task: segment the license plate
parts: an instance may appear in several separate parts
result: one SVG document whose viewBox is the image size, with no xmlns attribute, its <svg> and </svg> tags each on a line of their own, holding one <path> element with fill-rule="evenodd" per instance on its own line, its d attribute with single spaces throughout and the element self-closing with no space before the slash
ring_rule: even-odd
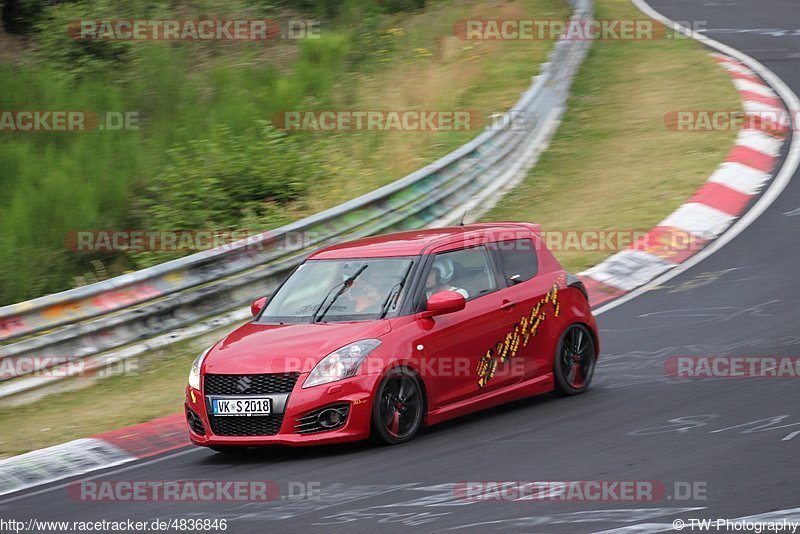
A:
<svg viewBox="0 0 800 534">
<path fill-rule="evenodd" d="M 212 413 L 216 416 L 257 416 L 270 415 L 271 411 L 271 398 L 261 397 L 250 397 L 247 398 L 212 399 Z"/>
</svg>

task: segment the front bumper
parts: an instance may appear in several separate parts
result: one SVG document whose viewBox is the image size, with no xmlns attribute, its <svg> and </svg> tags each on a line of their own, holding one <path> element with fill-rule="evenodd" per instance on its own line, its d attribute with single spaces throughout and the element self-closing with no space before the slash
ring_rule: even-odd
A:
<svg viewBox="0 0 800 534">
<path fill-rule="evenodd" d="M 296 446 L 330 444 L 364 440 L 369 437 L 371 419 L 372 399 L 377 386 L 379 375 L 359 375 L 336 382 L 304 389 L 302 385 L 309 374 L 305 373 L 300 375 L 283 407 L 283 419 L 277 432 L 272 435 L 251 435 L 243 436 L 217 435 L 213 433 L 208 413 L 209 404 L 201 391 L 187 386 L 186 391 L 185 412 L 188 420 L 192 411 L 196 415 L 206 434 L 198 433 L 199 425 L 187 423 L 191 441 L 198 446 L 244 446 L 289 445 Z M 295 427 L 298 419 L 310 412 L 332 405 L 345 403 L 350 406 L 345 424 L 337 429 L 304 434 L 297 433 Z"/>
</svg>

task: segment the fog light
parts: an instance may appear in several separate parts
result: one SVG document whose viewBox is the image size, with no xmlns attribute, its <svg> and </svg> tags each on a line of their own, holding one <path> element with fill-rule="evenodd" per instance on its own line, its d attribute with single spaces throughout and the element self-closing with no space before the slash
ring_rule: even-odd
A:
<svg viewBox="0 0 800 534">
<path fill-rule="evenodd" d="M 333 409 L 326 409 L 319 414 L 318 419 L 320 425 L 326 428 L 332 428 L 336 426 L 340 423 L 342 419 L 342 415 L 337 410 Z"/>
</svg>

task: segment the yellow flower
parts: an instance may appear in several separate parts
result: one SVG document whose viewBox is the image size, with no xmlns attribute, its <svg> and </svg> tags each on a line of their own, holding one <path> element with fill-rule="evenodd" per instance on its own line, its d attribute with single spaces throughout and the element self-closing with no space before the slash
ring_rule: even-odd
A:
<svg viewBox="0 0 800 534">
<path fill-rule="evenodd" d="M 413 57 L 418 58 L 422 58 L 431 57 L 434 55 L 426 48 L 414 48 L 415 56 Z"/>
</svg>

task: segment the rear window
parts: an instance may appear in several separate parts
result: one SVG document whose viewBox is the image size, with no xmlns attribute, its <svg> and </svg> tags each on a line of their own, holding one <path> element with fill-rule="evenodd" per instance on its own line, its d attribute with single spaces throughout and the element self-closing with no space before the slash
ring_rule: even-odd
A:
<svg viewBox="0 0 800 534">
<path fill-rule="evenodd" d="M 508 285 L 511 285 L 529 280 L 537 274 L 538 268 L 538 259 L 535 245 L 532 239 L 518 239 L 514 240 L 497 242 L 491 244 L 491 248 L 496 251 L 499 258 L 504 277 Z"/>
</svg>

